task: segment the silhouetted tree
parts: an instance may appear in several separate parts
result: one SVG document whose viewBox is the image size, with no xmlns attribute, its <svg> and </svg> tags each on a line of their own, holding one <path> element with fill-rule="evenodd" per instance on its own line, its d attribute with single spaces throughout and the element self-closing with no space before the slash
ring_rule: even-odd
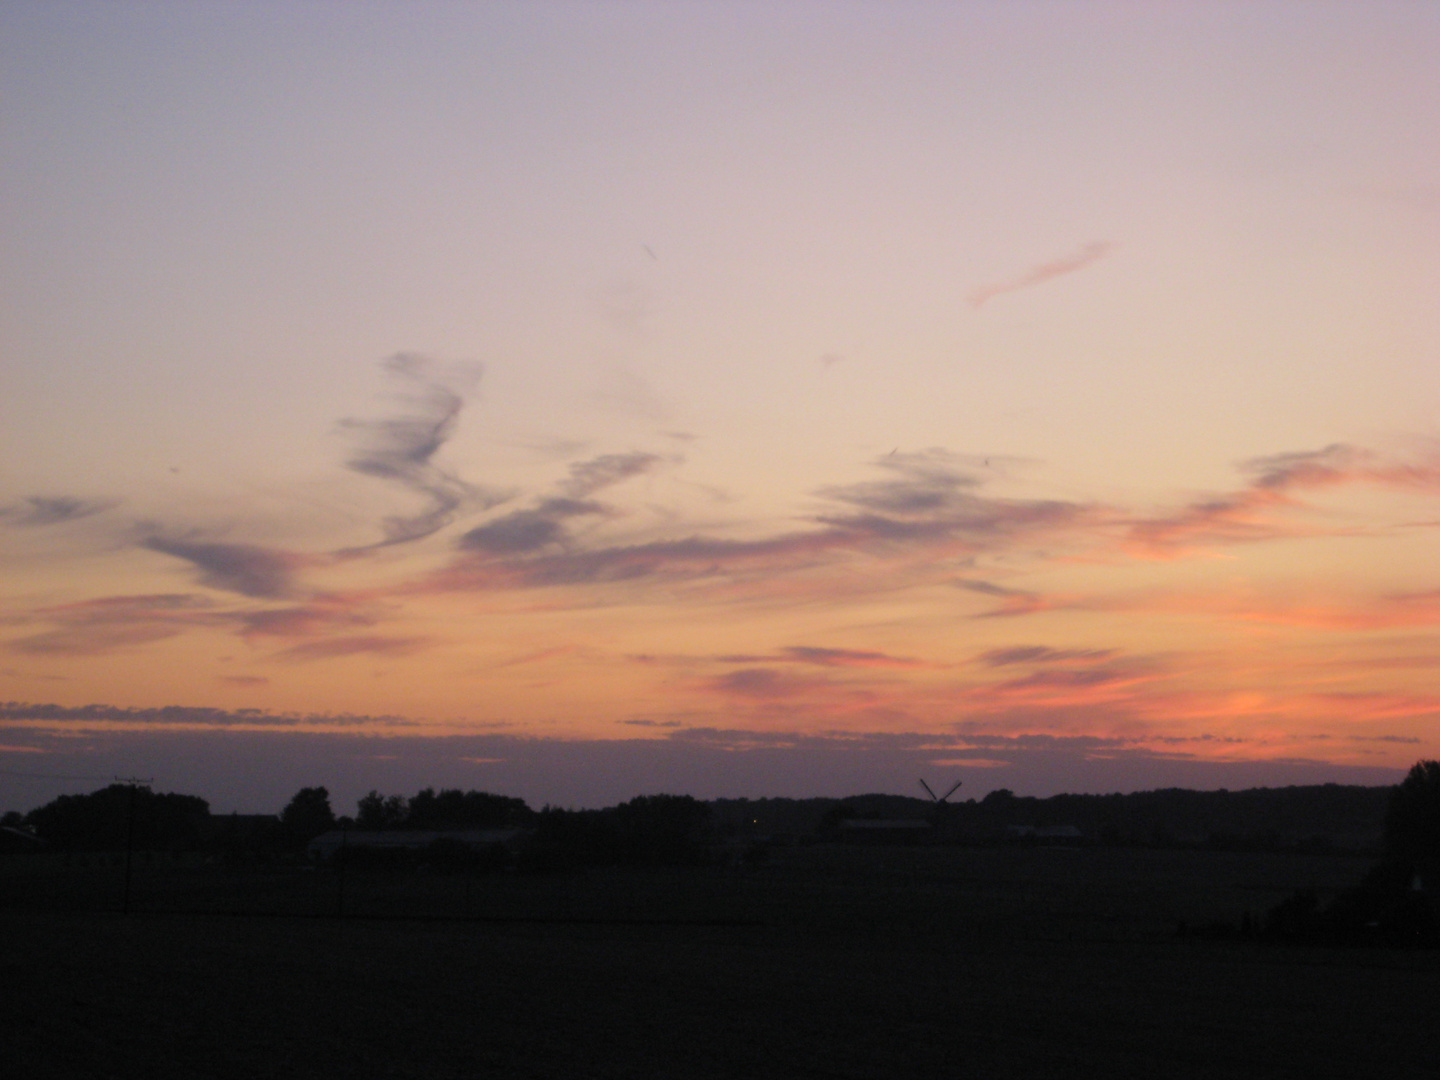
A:
<svg viewBox="0 0 1440 1080">
<path fill-rule="evenodd" d="M 1421 760 L 1414 765 L 1402 783 L 1393 790 L 1385 817 L 1385 843 L 1387 856 L 1416 866 L 1440 864 L 1440 760 Z"/>
<path fill-rule="evenodd" d="M 133 814 L 133 846 L 139 849 L 185 850 L 199 844 L 210 812 L 206 800 L 188 795 L 153 793 L 148 787 L 114 784 L 87 795 L 64 795 L 26 815 L 26 822 L 40 838 L 60 850 L 116 850 L 125 848 Z"/>
<path fill-rule="evenodd" d="M 328 790 L 324 787 L 306 787 L 297 792 L 281 813 L 281 826 L 290 844 L 299 848 L 317 836 L 336 827 L 336 819 L 329 802 Z"/>
<path fill-rule="evenodd" d="M 525 824 L 533 818 L 533 813 L 522 799 L 477 791 L 462 791 L 458 789 L 444 789 L 438 793 L 428 787 L 409 799 L 403 827 L 417 829 L 472 829 L 497 828 Z"/>
<path fill-rule="evenodd" d="M 433 788 L 426 788 L 409 799 L 399 796 L 384 796 L 373 790 L 358 802 L 357 827 L 366 830 L 400 829 L 445 830 L 502 828 L 533 824 L 537 816 L 522 799 L 473 790 L 443 789 L 437 793 Z"/>
<path fill-rule="evenodd" d="M 401 795 L 383 796 L 377 791 L 373 790 L 358 801 L 357 808 L 356 827 L 361 830 L 376 831 L 399 828 L 404 822 L 406 814 L 406 801 Z"/>
<path fill-rule="evenodd" d="M 692 797 L 660 794 L 652 796 L 639 796 L 613 809 L 622 860 L 630 863 L 656 865 L 682 865 L 699 863 L 706 858 L 710 810 L 708 806 Z"/>
<path fill-rule="evenodd" d="M 1311 899 L 1306 906 L 1298 896 L 1272 909 L 1266 925 L 1267 932 L 1282 938 L 1379 943 L 1403 947 L 1440 945 L 1440 920 L 1433 905 L 1433 892 L 1440 874 L 1440 761 L 1424 760 L 1415 763 L 1403 782 L 1391 790 L 1384 818 L 1384 856 L 1357 886 L 1342 893 L 1323 911 Z"/>
<path fill-rule="evenodd" d="M 210 816 L 206 832 L 206 847 L 233 860 L 244 861 L 248 858 L 271 853 L 286 846 L 287 838 L 276 815 L 243 815 L 232 813 L 228 815 Z"/>
<path fill-rule="evenodd" d="M 536 833 L 519 857 L 519 868 L 532 872 L 544 872 L 570 869 L 579 866 L 611 865 L 618 859 L 618 835 L 613 812 L 598 810 L 568 810 L 547 805 L 535 816 Z"/>
</svg>

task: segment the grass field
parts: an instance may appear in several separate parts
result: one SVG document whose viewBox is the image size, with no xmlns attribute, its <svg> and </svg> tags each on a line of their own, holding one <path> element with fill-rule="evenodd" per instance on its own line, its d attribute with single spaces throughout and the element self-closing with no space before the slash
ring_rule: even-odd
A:
<svg viewBox="0 0 1440 1080">
<path fill-rule="evenodd" d="M 818 846 L 783 850 L 761 868 L 479 877 L 352 875 L 344 884 L 344 919 L 333 918 L 340 883 L 329 872 L 168 867 L 136 870 L 129 917 L 101 909 L 114 892 L 114 869 L 79 872 L 67 882 L 7 881 L 0 1010 L 8 1075 L 28 1077 L 907 1077 L 1192 1077 L 1437 1076 L 1440 1062 L 1433 1029 L 1440 1000 L 1440 956 L 1427 952 L 1307 948 L 1176 936 L 1176 925 L 1259 914 L 1296 888 L 1339 889 L 1359 879 L 1364 862 L 1327 857 L 1090 849 L 860 849 Z M 71 910 L 55 910 L 66 884 Z"/>
</svg>

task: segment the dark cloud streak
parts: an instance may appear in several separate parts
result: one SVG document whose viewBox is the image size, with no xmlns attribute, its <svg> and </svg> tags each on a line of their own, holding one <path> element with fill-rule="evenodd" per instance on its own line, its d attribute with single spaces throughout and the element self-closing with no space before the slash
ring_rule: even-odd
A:
<svg viewBox="0 0 1440 1080">
<path fill-rule="evenodd" d="M 569 465 L 570 476 L 558 484 L 559 495 L 541 499 L 534 507 L 515 511 L 470 530 L 460 537 L 457 546 L 463 550 L 501 556 L 528 555 L 549 547 L 567 546 L 571 539 L 565 523 L 574 518 L 605 515 L 610 512 L 607 507 L 588 498 L 594 493 L 651 470 L 664 459 L 644 451 L 624 454 L 607 454 Z"/>
<path fill-rule="evenodd" d="M 644 452 L 632 452 L 623 454 L 604 454 L 584 462 L 575 463 L 570 466 L 571 477 L 560 485 L 562 492 L 572 499 L 584 499 L 597 491 L 650 471 L 662 461 L 659 456 Z"/>
<path fill-rule="evenodd" d="M 41 527 L 60 524 L 97 514 L 116 505 L 115 501 L 99 500 L 89 500 L 66 496 L 49 497 L 45 496 L 30 496 L 17 505 L 0 508 L 0 521 L 17 527 Z"/>
<path fill-rule="evenodd" d="M 997 667 L 1018 664 L 1044 663 L 1049 664 L 1076 661 L 1095 661 L 1108 659 L 1114 655 L 1114 649 L 1055 649 L 1044 646 L 1016 646 L 989 650 L 977 657 L 981 662 L 992 667 Z"/>
<path fill-rule="evenodd" d="M 144 644 L 177 636 L 192 627 L 222 625 L 227 620 L 206 598 L 186 594 L 151 594 L 109 597 L 38 610 L 31 618 L 50 622 L 54 628 L 41 633 L 9 642 L 6 647 L 12 651 L 37 655 L 82 656 L 98 655 L 129 646 Z"/>
<path fill-rule="evenodd" d="M 890 479 L 822 489 L 818 495 L 859 512 L 816 514 L 809 519 L 822 527 L 745 540 L 699 536 L 571 551 L 563 521 L 594 510 L 552 500 L 472 530 L 460 539 L 461 559 L 431 582 L 436 589 L 501 588 L 616 582 L 663 576 L 690 578 L 724 574 L 743 569 L 793 570 L 822 561 L 839 551 L 899 552 L 906 548 L 954 548 L 949 554 L 974 553 L 1030 532 L 1056 530 L 1085 519 L 1092 509 L 1077 503 L 986 498 L 970 491 L 979 481 L 954 469 L 956 458 L 939 451 L 889 456 L 876 464 L 896 476 Z M 571 490 L 591 490 L 597 473 L 609 483 L 652 466 L 650 455 L 631 455 L 622 460 L 601 458 L 572 470 Z"/>
<path fill-rule="evenodd" d="M 606 509 L 598 503 L 570 498 L 546 499 L 533 509 L 515 511 L 465 533 L 457 543 L 462 549 L 500 555 L 528 554 L 568 540 L 565 521 L 580 516 L 603 514 Z"/>
<path fill-rule="evenodd" d="M 293 594 L 292 568 L 297 560 L 291 555 L 254 545 L 171 540 L 153 536 L 142 542 L 142 547 L 188 561 L 199 570 L 201 583 L 214 588 L 256 598 L 269 599 L 285 598 Z"/>
<path fill-rule="evenodd" d="M 356 726 L 398 728 L 415 726 L 413 721 L 394 716 L 375 716 L 344 714 L 273 713 L 256 709 L 227 710 L 209 707 L 169 706 L 154 708 L 128 708 L 96 704 L 75 707 L 52 704 L 34 704 L 0 701 L 0 727 L 19 723 L 52 722 L 68 725 L 88 724 L 162 726 L 182 725 L 208 727 L 280 727 L 287 728 Z"/>
<path fill-rule="evenodd" d="M 286 649 L 277 654 L 276 659 L 292 662 L 300 662 L 340 658 L 361 655 L 372 655 L 395 658 L 412 654 L 430 643 L 431 639 L 422 637 L 408 637 L 394 638 L 377 635 L 356 635 L 328 638 L 299 644 Z"/>
<path fill-rule="evenodd" d="M 424 499 L 429 506 L 418 514 L 389 516 L 382 521 L 385 539 L 368 547 L 377 548 L 421 540 L 448 526 L 462 508 L 477 506 L 485 509 L 505 500 L 503 495 L 478 489 L 433 463 L 433 457 L 451 436 L 465 400 L 460 390 L 428 375 L 431 364 L 426 358 L 410 354 L 397 354 L 384 363 L 388 373 L 419 388 L 417 393 L 400 396 L 411 410 L 398 416 L 370 420 L 348 419 L 341 422 L 341 428 L 353 434 L 358 444 L 346 464 L 352 471 L 394 484 Z"/>
</svg>

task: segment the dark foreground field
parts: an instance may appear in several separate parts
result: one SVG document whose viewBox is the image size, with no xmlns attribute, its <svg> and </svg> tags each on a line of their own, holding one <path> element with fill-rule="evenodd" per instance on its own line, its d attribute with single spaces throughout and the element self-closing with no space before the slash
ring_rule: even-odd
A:
<svg viewBox="0 0 1440 1080">
<path fill-rule="evenodd" d="M 1258 915 L 1296 887 L 1328 891 L 1357 881 L 1364 862 L 1321 857 L 1097 850 L 863 850 L 818 847 L 787 850 L 759 869 L 473 877 L 355 876 L 345 883 L 344 919 L 333 919 L 339 881 L 324 871 L 137 870 L 130 916 L 95 909 L 114 894 L 114 873 L 6 883 L 0 1013 L 5 1075 L 20 1077 L 888 1077 L 1272 1077 L 1440 1075 L 1440 957 L 1431 952 L 1306 948 L 1176 935 L 1176 924 Z"/>
</svg>

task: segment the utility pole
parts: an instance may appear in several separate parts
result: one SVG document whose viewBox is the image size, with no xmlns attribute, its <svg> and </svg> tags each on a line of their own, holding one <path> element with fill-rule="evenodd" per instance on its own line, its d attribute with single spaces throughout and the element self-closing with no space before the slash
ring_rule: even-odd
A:
<svg viewBox="0 0 1440 1080">
<path fill-rule="evenodd" d="M 141 785 L 147 785 L 153 782 L 153 778 L 123 777 L 115 776 L 115 781 L 129 785 L 123 891 L 122 896 L 122 914 L 129 915 L 133 861 L 135 812 L 137 795 Z"/>
<path fill-rule="evenodd" d="M 342 838 L 340 847 L 336 857 L 338 865 L 337 872 L 336 918 L 341 920 L 344 916 L 344 901 L 348 838 L 348 823 L 341 822 Z"/>
</svg>

